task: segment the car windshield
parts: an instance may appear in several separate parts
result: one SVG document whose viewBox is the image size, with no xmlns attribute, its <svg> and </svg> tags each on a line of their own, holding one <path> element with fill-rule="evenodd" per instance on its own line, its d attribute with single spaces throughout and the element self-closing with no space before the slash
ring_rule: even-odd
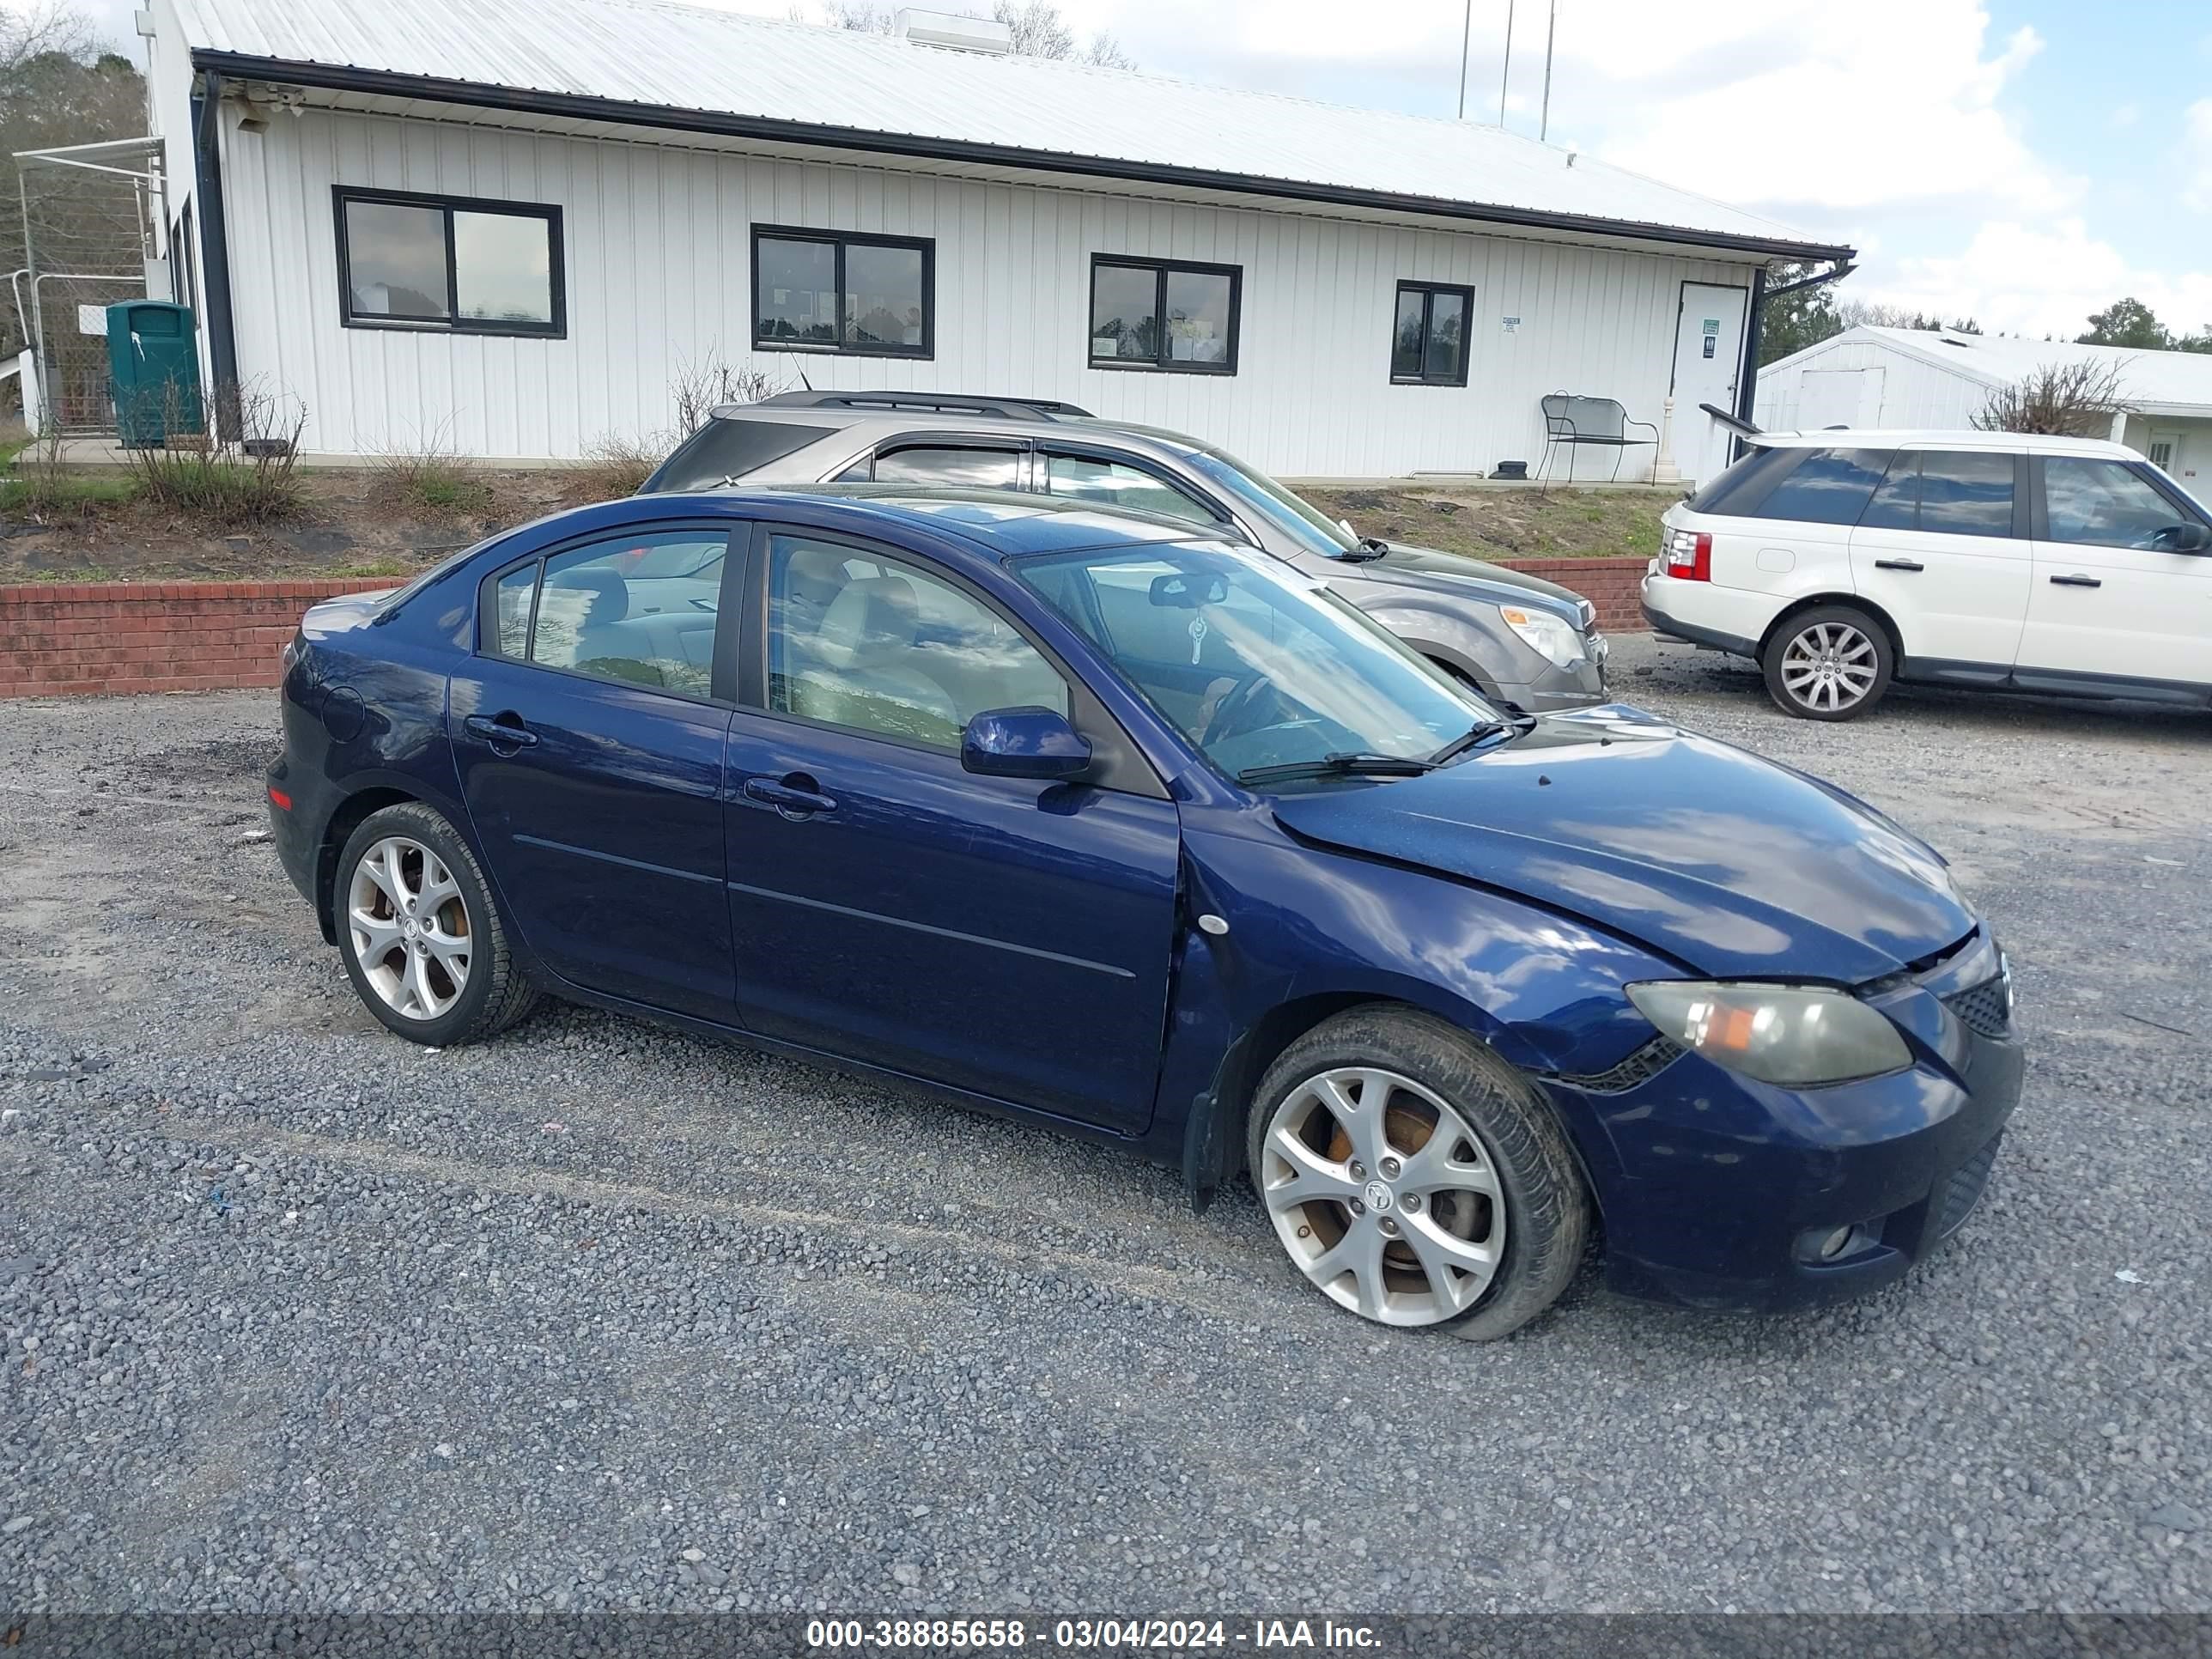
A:
<svg viewBox="0 0 2212 1659">
<path fill-rule="evenodd" d="M 1429 757 L 1487 722 L 1504 723 L 1499 713 L 1328 590 L 1265 556 L 1215 543 L 1093 548 L 1015 561 L 1018 577 L 1067 618 L 1147 701 L 1229 777 L 1305 787 L 1369 771 L 1419 770 Z M 1254 780 L 1255 770 L 1285 767 L 1314 769 L 1315 778 Z"/>
<path fill-rule="evenodd" d="M 1243 508 L 1261 514 L 1312 551 L 1331 558 L 1358 550 L 1358 538 L 1268 476 L 1216 449 L 1194 447 L 1185 457 L 1189 465 L 1212 483 L 1230 493 Z"/>
</svg>

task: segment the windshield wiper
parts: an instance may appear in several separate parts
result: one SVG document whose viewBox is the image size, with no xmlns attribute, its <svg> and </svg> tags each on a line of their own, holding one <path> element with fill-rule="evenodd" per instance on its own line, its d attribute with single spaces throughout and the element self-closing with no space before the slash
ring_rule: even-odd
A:
<svg viewBox="0 0 2212 1659">
<path fill-rule="evenodd" d="M 1346 562 L 1371 562 L 1382 558 L 1392 550 L 1390 544 L 1378 538 L 1361 537 L 1353 549 L 1346 550 L 1339 556 Z"/>
<path fill-rule="evenodd" d="M 1417 775 L 1433 769 L 1433 763 L 1427 759 L 1354 751 L 1340 751 L 1327 755 L 1317 760 L 1283 763 L 1248 769 L 1237 774 L 1237 782 L 1247 785 L 1340 775 L 1405 776 Z"/>
<path fill-rule="evenodd" d="M 1431 766 L 1441 766 L 1467 753 L 1480 743 L 1508 732 L 1518 733 L 1532 728 L 1535 723 L 1535 716 L 1524 714 L 1510 720 L 1488 720 L 1478 722 L 1467 732 L 1447 744 L 1429 757 L 1428 761 Z"/>
</svg>

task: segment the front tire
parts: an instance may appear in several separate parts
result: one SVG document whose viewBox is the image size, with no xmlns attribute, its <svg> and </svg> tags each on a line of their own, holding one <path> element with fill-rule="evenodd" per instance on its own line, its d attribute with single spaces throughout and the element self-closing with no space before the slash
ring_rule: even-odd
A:
<svg viewBox="0 0 2212 1659">
<path fill-rule="evenodd" d="M 488 883 L 469 846 L 440 812 L 421 803 L 404 803 L 374 813 L 356 830 L 341 854 L 332 900 L 340 952 L 353 986 L 369 1011 L 392 1031 L 426 1046 L 441 1047 L 485 1039 L 524 1018 L 538 996 L 514 960 Z"/>
<path fill-rule="evenodd" d="M 1761 654 L 1761 665 L 1771 698 L 1785 712 L 1798 718 L 1840 722 L 1863 714 L 1880 702 L 1890 686 L 1895 658 L 1886 629 L 1869 614 L 1851 605 L 1817 605 L 1787 620 L 1769 639 Z"/>
<path fill-rule="evenodd" d="M 1525 1079 L 1483 1045 L 1441 1019 L 1412 1010 L 1378 1005 L 1336 1015 L 1287 1048 L 1260 1082 L 1249 1118 L 1247 1153 L 1253 1181 L 1291 1263 L 1337 1304 L 1376 1322 L 1401 1327 L 1443 1326 L 1470 1340 L 1497 1340 L 1519 1328 L 1553 1304 L 1577 1272 L 1589 1232 L 1589 1206 L 1571 1150 L 1555 1115 Z"/>
</svg>

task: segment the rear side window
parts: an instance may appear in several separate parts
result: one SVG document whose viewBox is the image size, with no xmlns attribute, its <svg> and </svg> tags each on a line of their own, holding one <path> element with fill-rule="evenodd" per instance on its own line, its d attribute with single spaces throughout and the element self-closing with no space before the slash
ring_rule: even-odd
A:
<svg viewBox="0 0 2212 1659">
<path fill-rule="evenodd" d="M 726 479 L 738 479 L 831 434 L 837 428 L 792 422 L 738 418 L 712 417 L 665 462 L 647 488 L 656 492 L 714 488 Z"/>
<path fill-rule="evenodd" d="M 2008 453 L 1980 451 L 1962 452 L 1903 452 L 1896 458 L 1860 520 L 1861 527 L 2001 538 L 2013 535 L 2015 459 Z"/>
<path fill-rule="evenodd" d="M 1838 448 L 1808 450 L 1796 467 L 1778 481 L 1759 503 L 1726 509 L 1751 518 L 1835 525 L 1856 525 L 1882 481 L 1890 456 L 1881 452 Z"/>
<path fill-rule="evenodd" d="M 974 489 L 1016 489 L 1018 486 L 1018 455 L 1015 451 L 983 448 L 915 447 L 881 453 L 875 458 L 872 474 L 875 482 Z"/>
</svg>

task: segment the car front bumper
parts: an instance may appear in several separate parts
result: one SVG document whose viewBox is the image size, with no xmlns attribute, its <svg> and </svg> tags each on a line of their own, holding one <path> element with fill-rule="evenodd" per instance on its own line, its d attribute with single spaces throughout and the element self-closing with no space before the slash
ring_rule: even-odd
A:
<svg viewBox="0 0 2212 1659">
<path fill-rule="evenodd" d="M 1529 713 L 1546 713 L 1589 707 L 1609 701 L 1604 667 L 1611 652 L 1608 641 L 1594 629 L 1585 634 L 1586 655 L 1564 668 L 1553 665 L 1532 651 L 1522 651 L 1527 680 L 1498 684 L 1498 696 Z"/>
<path fill-rule="evenodd" d="M 1917 1063 L 1883 1077 L 1820 1089 L 1790 1090 L 1759 1083 L 1683 1052 L 1625 1088 L 1553 1084 L 1564 1109 L 1595 1115 L 1601 1136 L 1583 1144 L 1606 1232 L 1607 1284 L 1624 1293 L 1715 1310 L 1772 1310 L 1856 1295 L 1897 1279 L 1960 1227 L 1979 1200 L 2021 1090 L 2025 1053 L 2010 1024 L 2008 994 L 2000 1000 L 2002 956 L 1984 933 L 1940 968 L 1869 998 L 1905 1030 Z M 1848 1242 L 1832 1259 L 1821 1259 L 1819 1246 L 1843 1232 Z"/>
</svg>

